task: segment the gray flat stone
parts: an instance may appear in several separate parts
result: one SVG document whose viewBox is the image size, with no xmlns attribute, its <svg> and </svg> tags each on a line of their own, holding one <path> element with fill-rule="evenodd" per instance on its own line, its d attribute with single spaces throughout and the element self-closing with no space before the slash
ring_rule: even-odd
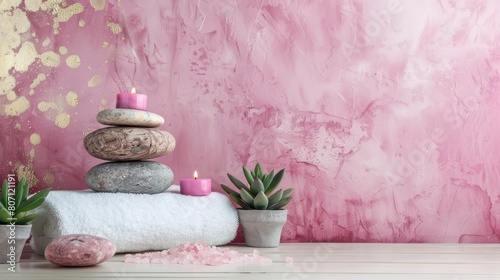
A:
<svg viewBox="0 0 500 280">
<path fill-rule="evenodd" d="M 109 125 L 124 126 L 147 127 L 157 127 L 164 124 L 164 118 L 157 114 L 150 112 L 138 110 L 126 109 L 107 109 L 99 112 L 97 116 L 97 121 L 102 124 Z"/>
<path fill-rule="evenodd" d="M 127 193 L 150 194 L 154 194 L 163 192 L 169 188 L 173 182 L 174 174 L 168 166 L 157 162 L 147 161 L 131 161 L 129 162 L 109 162 L 98 165 L 90 169 L 87 174 L 85 180 L 89 188 L 98 192 L 116 192 Z"/>
<path fill-rule="evenodd" d="M 84 146 L 88 153 L 93 156 L 100 159 L 114 161 L 128 161 L 150 159 L 162 156 L 167 154 L 174 150 L 176 144 L 175 139 L 171 134 L 166 131 L 152 128 L 115 127 L 107 127 L 95 131 L 87 135 L 84 139 Z"/>
</svg>

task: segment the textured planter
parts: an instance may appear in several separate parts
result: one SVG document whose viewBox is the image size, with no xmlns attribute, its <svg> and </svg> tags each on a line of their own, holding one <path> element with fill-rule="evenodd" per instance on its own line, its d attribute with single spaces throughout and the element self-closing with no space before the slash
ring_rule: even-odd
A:
<svg viewBox="0 0 500 280">
<path fill-rule="evenodd" d="M 271 248 L 276 247 L 280 244 L 280 240 L 282 229 L 287 220 L 287 209 L 277 210 L 247 210 L 237 209 L 239 219 L 243 229 L 246 245 L 252 247 Z"/>
<path fill-rule="evenodd" d="M 32 224 L 27 225 L 16 225 L 12 226 L 6 225 L 0 225 L 0 264 L 5 264 L 13 262 L 18 263 L 20 258 L 25 244 L 27 240 L 30 236 Z M 11 250 L 11 247 L 14 247 L 14 251 Z M 10 235 L 13 237 L 9 239 Z"/>
</svg>

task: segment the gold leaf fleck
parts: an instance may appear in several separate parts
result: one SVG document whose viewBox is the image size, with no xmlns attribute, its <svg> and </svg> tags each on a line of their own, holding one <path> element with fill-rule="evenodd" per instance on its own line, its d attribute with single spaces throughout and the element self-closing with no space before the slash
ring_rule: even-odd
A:
<svg viewBox="0 0 500 280">
<path fill-rule="evenodd" d="M 122 32 L 122 28 L 120 24 L 112 22 L 108 22 L 107 25 L 114 34 L 118 34 Z"/>
<path fill-rule="evenodd" d="M 64 22 L 68 21 L 71 17 L 84 11 L 84 6 L 80 3 L 75 3 L 65 8 L 59 8 L 59 10 L 57 13 L 57 19 L 55 19 L 59 22 Z"/>
<path fill-rule="evenodd" d="M 103 83 L 103 78 L 99 75 L 94 75 L 88 82 L 88 87 L 94 87 L 98 86 Z"/>
<path fill-rule="evenodd" d="M 65 113 L 61 113 L 58 115 L 57 116 L 55 120 L 55 124 L 59 127 L 62 128 L 66 128 L 70 123 L 70 119 L 71 119 L 69 114 Z"/>
<path fill-rule="evenodd" d="M 81 19 L 79 21 L 79 25 L 80 27 L 84 27 L 86 23 L 85 20 Z"/>
<path fill-rule="evenodd" d="M 80 57 L 77 55 L 71 55 L 66 58 L 66 64 L 71 68 L 76 68 L 80 66 L 81 62 Z"/>
<path fill-rule="evenodd" d="M 75 92 L 71 91 L 69 92 L 68 92 L 66 96 L 66 100 L 69 105 L 73 107 L 77 106 L 77 105 L 79 101 L 78 96 Z"/>
<path fill-rule="evenodd" d="M 42 64 L 49 67 L 56 67 L 60 65 L 60 56 L 56 53 L 52 51 L 49 51 L 42 53 L 41 56 L 40 56 Z"/>
<path fill-rule="evenodd" d="M 63 55 L 67 54 L 67 50 L 68 51 L 66 47 L 62 46 L 60 47 L 59 48 L 59 53 Z"/>
<path fill-rule="evenodd" d="M 36 145 L 40 144 L 41 140 L 41 138 L 39 134 L 38 133 L 34 133 L 30 135 L 30 141 L 32 145 Z"/>
<path fill-rule="evenodd" d="M 106 4 L 106 0 L 90 0 L 90 3 L 93 8 L 97 11 L 102 10 L 104 9 Z"/>
<path fill-rule="evenodd" d="M 24 3 L 27 11 L 35 12 L 39 10 L 42 3 L 42 0 L 25 0 Z"/>
<path fill-rule="evenodd" d="M 12 103 L 5 106 L 4 111 L 7 116 L 17 116 L 25 112 L 29 108 L 30 104 L 28 100 L 23 96 L 21 96 L 21 97 L 12 102 Z"/>
</svg>

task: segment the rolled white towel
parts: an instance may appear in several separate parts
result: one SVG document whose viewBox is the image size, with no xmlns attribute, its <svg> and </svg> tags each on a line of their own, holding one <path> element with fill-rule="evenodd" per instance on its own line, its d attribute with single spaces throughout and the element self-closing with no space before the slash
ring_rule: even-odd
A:
<svg viewBox="0 0 500 280">
<path fill-rule="evenodd" d="M 72 234 L 89 234 L 107 238 L 115 244 L 118 253 L 129 252 L 137 252 L 168 249 L 186 242 L 204 242 L 210 245 L 221 245 L 229 243 L 235 238 L 238 225 L 238 217 L 235 209 L 227 197 L 222 194 L 214 192 L 207 196 L 198 197 L 181 195 L 178 191 L 178 186 L 171 186 L 167 192 L 158 194 L 103 193 L 90 191 L 51 191 L 44 204 L 37 210 L 39 217 L 33 221 L 31 245 L 34 251 L 43 256 L 45 248 L 52 240 L 63 235 Z"/>
</svg>

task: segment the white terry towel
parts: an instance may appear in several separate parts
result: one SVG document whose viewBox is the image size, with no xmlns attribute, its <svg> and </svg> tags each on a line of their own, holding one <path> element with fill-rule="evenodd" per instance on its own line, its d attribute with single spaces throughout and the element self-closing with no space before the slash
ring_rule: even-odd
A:
<svg viewBox="0 0 500 280">
<path fill-rule="evenodd" d="M 178 186 L 171 186 L 167 192 L 153 195 L 147 194 L 107 193 L 88 191 L 54 191 L 50 192 L 44 204 L 37 210 L 39 217 L 33 221 L 31 245 L 34 251 L 42 256 L 46 247 L 52 240 L 63 235 L 72 234 L 88 234 L 107 238 L 115 244 L 118 253 L 129 252 L 137 252 L 167 249 L 188 242 L 204 242 L 210 245 L 221 245 L 229 243 L 235 238 L 238 226 L 238 217 L 235 209 L 228 198 L 222 194 L 214 192 L 207 196 L 185 196 L 178 193 Z"/>
</svg>

